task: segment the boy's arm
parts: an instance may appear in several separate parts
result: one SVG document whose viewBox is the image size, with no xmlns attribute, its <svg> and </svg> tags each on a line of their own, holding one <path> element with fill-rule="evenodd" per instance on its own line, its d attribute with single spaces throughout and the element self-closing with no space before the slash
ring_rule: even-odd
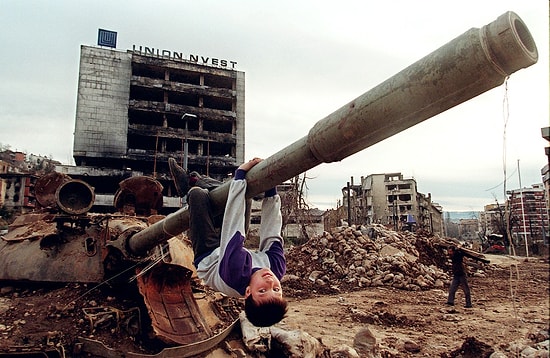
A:
<svg viewBox="0 0 550 358">
<path fill-rule="evenodd" d="M 223 254 L 230 239 L 238 232 L 242 235 L 244 235 L 245 225 L 245 218 L 244 214 L 245 210 L 245 205 L 246 181 L 242 178 L 238 178 L 236 174 L 232 182 L 231 182 L 227 200 L 224 212 L 223 221 L 220 237 L 220 249 Z"/>
<path fill-rule="evenodd" d="M 277 193 L 275 187 L 265 193 L 265 196 L 262 203 L 260 234 L 260 242 L 259 247 L 260 251 L 265 250 L 270 243 L 274 241 L 279 241 L 282 245 L 283 241 L 281 235 L 282 224 L 281 205 L 281 201 L 280 197 Z"/>
<path fill-rule="evenodd" d="M 255 158 L 248 162 L 241 164 L 236 171 L 234 178 L 230 185 L 227 201 L 225 208 L 221 234 L 220 247 L 221 253 L 223 253 L 229 241 L 234 237 L 238 231 L 243 237 L 245 233 L 245 212 L 246 204 L 245 197 L 247 185 L 245 180 L 246 174 L 252 167 L 262 160 L 258 158 Z"/>
<path fill-rule="evenodd" d="M 271 271 L 281 280 L 286 271 L 286 262 L 284 254 L 284 243 L 281 234 L 282 225 L 281 204 L 280 198 L 275 189 L 267 191 L 262 204 L 262 214 L 260 230 L 260 239 L 259 250 L 266 253 L 268 258 Z"/>
<path fill-rule="evenodd" d="M 219 276 L 224 283 L 226 285 L 237 291 L 240 295 L 244 295 L 247 286 L 249 282 L 252 268 L 252 259 L 249 253 L 243 246 L 244 242 L 245 218 L 246 202 L 245 197 L 247 185 L 245 178 L 248 169 L 254 166 L 249 162 L 242 165 L 236 170 L 234 178 L 231 182 L 225 209 L 220 239 L 220 252 L 218 272 Z"/>
</svg>

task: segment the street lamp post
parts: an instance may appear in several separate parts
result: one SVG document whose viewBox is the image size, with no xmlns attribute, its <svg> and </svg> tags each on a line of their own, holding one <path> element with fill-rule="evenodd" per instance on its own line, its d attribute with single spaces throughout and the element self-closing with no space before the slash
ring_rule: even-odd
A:
<svg viewBox="0 0 550 358">
<path fill-rule="evenodd" d="M 182 120 L 185 120 L 185 127 L 184 146 L 183 163 L 183 167 L 187 172 L 188 166 L 188 139 L 187 141 L 188 133 L 188 122 L 187 117 L 197 118 L 197 116 L 193 114 L 186 113 L 182 115 Z"/>
</svg>

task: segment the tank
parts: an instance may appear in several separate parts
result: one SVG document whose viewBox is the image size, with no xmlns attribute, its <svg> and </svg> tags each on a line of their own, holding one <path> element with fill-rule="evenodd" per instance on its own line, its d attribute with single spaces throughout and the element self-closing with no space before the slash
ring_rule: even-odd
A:
<svg viewBox="0 0 550 358">
<path fill-rule="evenodd" d="M 121 327 L 125 327 L 124 333 L 136 341 L 146 333 L 149 339 L 140 341 L 154 344 L 147 354 L 185 357 L 199 354 L 221 342 L 238 322 L 241 302 L 210 291 L 197 281 L 192 263 L 192 249 L 183 234 L 188 227 L 188 212 L 185 207 L 165 217 L 156 214 L 162 204 L 162 185 L 151 177 L 133 177 L 122 181 L 112 203 L 116 213 L 90 213 L 95 197 L 93 188 L 84 182 L 59 173 L 50 173 L 37 181 L 34 191 L 41 210 L 18 216 L 0 242 L 0 282 L 74 283 L 88 287 L 108 286 L 121 296 L 135 291 L 140 301 L 126 310 L 110 307 L 89 307 L 82 313 L 94 330 L 99 330 L 102 321 L 113 320 L 117 323 L 110 333 L 120 333 Z M 507 12 L 483 27 L 471 29 L 315 123 L 306 135 L 253 167 L 247 175 L 249 198 L 323 163 L 337 162 L 501 84 L 512 73 L 535 64 L 538 59 L 537 49 L 527 27 L 515 13 Z M 149 356 L 142 352 L 128 352 L 89 337 L 79 337 L 70 345 L 72 355 L 88 355 L 106 357 Z M 229 182 L 211 191 L 215 207 L 222 213 L 227 197 Z"/>
<path fill-rule="evenodd" d="M 102 328 L 107 336 L 112 336 L 112 329 L 124 335 L 127 341 L 146 342 L 155 348 L 137 350 L 134 354 L 141 355 L 165 351 L 178 356 L 210 349 L 228 335 L 236 324 L 243 305 L 239 300 L 226 297 L 212 291 L 198 282 L 192 263 L 193 252 L 186 238 L 180 235 L 156 247 L 142 257 L 127 255 L 119 250 L 116 243 L 148 227 L 163 218 L 157 212 L 162 206 L 162 185 L 155 179 L 143 176 L 132 177 L 121 181 L 113 200 L 114 213 L 90 213 L 95 198 L 94 189 L 85 182 L 60 173 L 53 172 L 39 178 L 34 186 L 38 209 L 31 213 L 18 216 L 10 226 L 0 245 L 0 271 L 2 281 L 51 284 L 74 283 L 89 285 L 93 291 L 105 285 L 108 295 L 116 295 L 122 300 L 133 303 L 124 309 L 112 307 L 106 302 L 98 304 L 100 295 L 92 295 L 97 303 L 84 306 L 82 313 L 95 336 L 101 336 L 97 329 Z M 71 355 L 124 356 L 129 352 L 116 350 L 95 339 L 81 336 L 74 340 Z M 68 301 L 63 311 L 69 310 L 75 303 Z M 0 344 L 0 353 L 12 354 L 13 348 L 4 353 Z M 88 290 L 83 295 L 90 295 Z"/>
</svg>

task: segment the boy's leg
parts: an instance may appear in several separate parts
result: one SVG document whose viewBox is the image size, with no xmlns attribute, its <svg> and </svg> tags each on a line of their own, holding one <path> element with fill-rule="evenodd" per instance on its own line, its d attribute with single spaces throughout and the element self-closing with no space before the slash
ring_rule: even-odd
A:
<svg viewBox="0 0 550 358">
<path fill-rule="evenodd" d="M 220 220 L 213 216 L 208 190 L 196 187 L 191 189 L 188 194 L 189 212 L 189 236 L 191 240 L 195 257 L 196 258 L 207 252 L 211 251 L 220 246 L 220 226 L 215 224 Z"/>
</svg>

